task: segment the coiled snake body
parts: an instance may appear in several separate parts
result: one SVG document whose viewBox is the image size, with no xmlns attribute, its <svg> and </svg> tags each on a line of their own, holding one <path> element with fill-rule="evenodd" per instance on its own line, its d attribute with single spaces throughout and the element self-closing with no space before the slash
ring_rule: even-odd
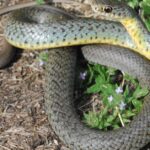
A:
<svg viewBox="0 0 150 150">
<path fill-rule="evenodd" d="M 121 23 L 112 21 L 88 19 L 64 19 L 69 17 L 56 10 L 50 9 L 51 14 L 49 14 L 49 10 L 44 10 L 38 6 L 33 8 L 24 9 L 14 12 L 5 30 L 5 36 L 8 42 L 15 46 L 22 48 L 35 49 L 56 48 L 49 51 L 49 60 L 47 70 L 47 79 L 45 91 L 46 103 L 46 107 L 50 122 L 55 132 L 71 149 L 78 150 L 116 150 L 130 150 L 139 149 L 150 142 L 150 119 L 149 115 L 150 111 L 150 105 L 149 96 L 146 97 L 143 109 L 137 117 L 126 127 L 115 131 L 105 132 L 98 131 L 88 128 L 80 122 L 73 105 L 74 101 L 73 93 L 74 87 L 74 78 L 76 62 L 76 52 L 73 47 L 63 48 L 58 48 L 59 47 L 90 44 L 103 43 L 103 45 L 92 45 L 84 46 L 82 49 L 83 54 L 86 59 L 90 61 L 114 67 L 129 73 L 138 78 L 142 85 L 144 85 L 150 88 L 150 62 L 147 60 L 150 59 L 150 46 L 148 41 L 149 37 L 145 29 L 137 33 L 142 35 L 142 39 L 132 36 L 135 33 L 129 32 Z M 139 52 L 143 56 L 138 55 Z M 31 15 L 33 19 L 30 19 Z"/>
</svg>

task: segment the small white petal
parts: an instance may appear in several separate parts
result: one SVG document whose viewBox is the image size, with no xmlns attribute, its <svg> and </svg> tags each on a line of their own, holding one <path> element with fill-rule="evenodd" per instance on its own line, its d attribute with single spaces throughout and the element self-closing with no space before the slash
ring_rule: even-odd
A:
<svg viewBox="0 0 150 150">
<path fill-rule="evenodd" d="M 80 75 L 80 79 L 85 80 L 87 73 L 88 72 L 84 72 L 82 73 L 81 71 Z"/>
<path fill-rule="evenodd" d="M 119 106 L 120 110 L 124 110 L 126 105 L 123 101 L 122 101 Z"/>
<path fill-rule="evenodd" d="M 113 101 L 113 96 L 112 95 L 108 97 L 108 101 L 111 102 Z"/>
<path fill-rule="evenodd" d="M 119 87 L 115 90 L 117 94 L 124 92 L 122 91 L 124 90 L 120 87 Z"/>
<path fill-rule="evenodd" d="M 46 63 L 44 61 L 40 61 L 39 64 L 39 66 L 42 66 Z"/>
</svg>

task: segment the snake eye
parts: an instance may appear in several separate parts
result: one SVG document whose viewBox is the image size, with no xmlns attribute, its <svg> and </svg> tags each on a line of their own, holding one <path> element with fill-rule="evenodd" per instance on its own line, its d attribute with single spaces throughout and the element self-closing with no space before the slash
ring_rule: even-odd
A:
<svg viewBox="0 0 150 150">
<path fill-rule="evenodd" d="M 112 12 L 113 8 L 110 6 L 108 6 L 104 8 L 104 10 L 107 14 L 108 13 Z"/>
</svg>

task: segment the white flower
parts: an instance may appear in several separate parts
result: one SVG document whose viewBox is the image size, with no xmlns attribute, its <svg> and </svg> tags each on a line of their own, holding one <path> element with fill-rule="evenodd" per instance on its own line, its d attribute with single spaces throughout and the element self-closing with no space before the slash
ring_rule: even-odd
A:
<svg viewBox="0 0 150 150">
<path fill-rule="evenodd" d="M 123 101 L 122 101 L 119 106 L 120 110 L 124 110 L 126 105 Z"/>
<path fill-rule="evenodd" d="M 82 73 L 80 73 L 80 78 L 81 80 L 85 80 L 87 73 L 86 71 Z"/>
<path fill-rule="evenodd" d="M 39 62 L 39 66 L 42 66 L 46 63 L 44 61 L 40 60 Z"/>
<path fill-rule="evenodd" d="M 122 91 L 124 90 L 120 87 L 119 87 L 115 90 L 117 94 L 124 92 Z"/>
<path fill-rule="evenodd" d="M 111 102 L 113 101 L 113 96 L 112 95 L 108 97 L 108 101 Z"/>
</svg>

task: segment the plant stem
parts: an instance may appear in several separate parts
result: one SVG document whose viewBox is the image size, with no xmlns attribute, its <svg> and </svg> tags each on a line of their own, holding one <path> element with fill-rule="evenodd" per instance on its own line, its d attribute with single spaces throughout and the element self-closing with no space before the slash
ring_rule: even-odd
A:
<svg viewBox="0 0 150 150">
<path fill-rule="evenodd" d="M 123 127 L 125 126 L 123 120 L 119 111 L 118 107 L 116 107 L 117 113 L 121 123 Z"/>
<path fill-rule="evenodd" d="M 123 88 L 125 82 L 125 78 L 124 80 L 125 73 L 122 71 L 123 76 L 123 80 L 121 84 L 122 88 Z"/>
</svg>

